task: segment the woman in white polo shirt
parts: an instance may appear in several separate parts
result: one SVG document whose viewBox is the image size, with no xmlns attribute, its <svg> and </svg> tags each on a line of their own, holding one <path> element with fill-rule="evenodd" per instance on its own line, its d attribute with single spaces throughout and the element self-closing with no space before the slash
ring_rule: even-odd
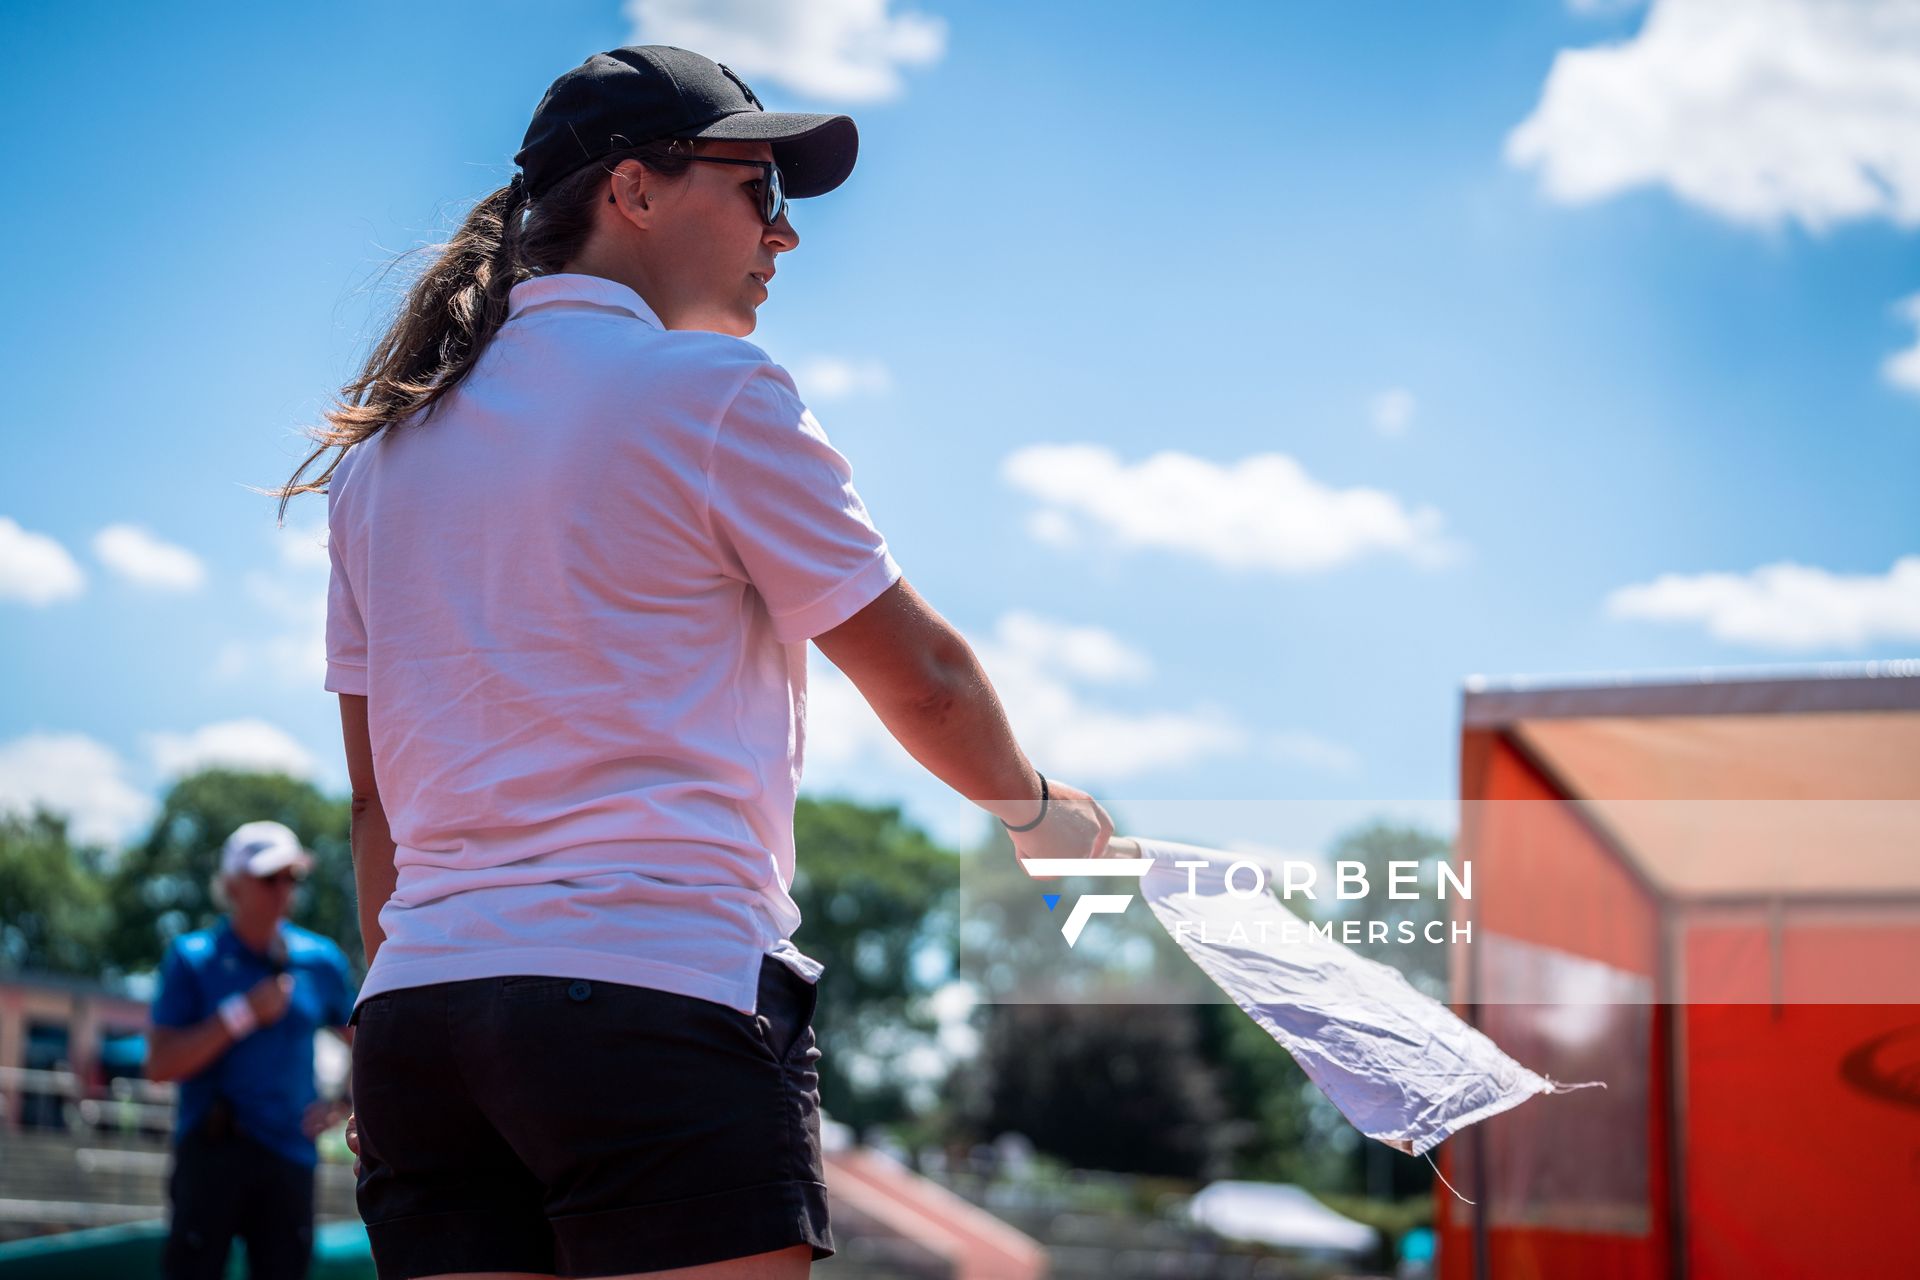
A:
<svg viewBox="0 0 1920 1280">
<path fill-rule="evenodd" d="M 554 83 L 535 112 L 511 183 L 482 200 L 419 282 L 284 493 L 328 491 L 332 558 L 326 687 L 338 693 L 355 808 L 353 846 L 369 972 L 354 1016 L 359 1198 L 382 1279 L 476 1273 L 797 1277 L 832 1251 L 821 1165 L 812 1012 L 819 965 L 792 946 L 793 807 L 803 754 L 807 642 L 844 671 L 915 759 L 1011 827 L 1021 857 L 1081 857 L 1102 852 L 1112 824 L 1090 796 L 1035 772 L 967 643 L 909 587 L 853 488 L 850 473 L 780 367 L 748 341 L 780 255 L 798 244 L 784 200 L 829 192 L 852 170 L 858 135 L 847 117 L 768 113 L 732 71 L 685 51 L 651 45 L 598 54 Z"/>
</svg>

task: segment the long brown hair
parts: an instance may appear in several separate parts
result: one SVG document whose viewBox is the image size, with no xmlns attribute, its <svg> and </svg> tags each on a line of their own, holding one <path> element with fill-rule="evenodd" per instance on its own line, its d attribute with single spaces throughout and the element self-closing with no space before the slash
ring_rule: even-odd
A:
<svg viewBox="0 0 1920 1280">
<path fill-rule="evenodd" d="M 592 228 L 601 183 L 623 160 L 637 160 L 666 177 L 678 177 L 690 167 L 694 144 L 687 140 L 662 140 L 616 152 L 561 179 L 538 199 L 529 200 L 518 180 L 483 197 L 410 287 L 397 314 L 356 377 L 342 388 L 320 426 L 306 433 L 315 445 L 284 486 L 268 492 L 279 499 L 281 520 L 293 495 L 324 491 L 336 467 L 349 449 L 417 415 L 425 421 L 439 401 L 465 378 L 507 316 L 509 290 L 517 283 L 557 271 L 581 250 Z M 317 477 L 303 481 L 303 474 L 330 450 L 337 452 Z"/>
</svg>

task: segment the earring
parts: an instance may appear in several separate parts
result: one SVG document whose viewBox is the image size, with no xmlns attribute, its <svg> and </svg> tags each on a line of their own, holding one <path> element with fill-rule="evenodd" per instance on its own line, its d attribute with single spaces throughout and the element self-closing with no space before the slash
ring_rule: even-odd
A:
<svg viewBox="0 0 1920 1280">
<path fill-rule="evenodd" d="M 607 198 L 607 203 L 612 204 L 616 204 L 616 198 L 611 192 Z"/>
</svg>

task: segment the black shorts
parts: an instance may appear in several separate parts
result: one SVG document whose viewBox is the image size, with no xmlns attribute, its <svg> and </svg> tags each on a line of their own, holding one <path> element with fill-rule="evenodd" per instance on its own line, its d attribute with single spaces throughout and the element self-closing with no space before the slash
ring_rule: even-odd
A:
<svg viewBox="0 0 1920 1280">
<path fill-rule="evenodd" d="M 470 1271 L 527 1271 L 585 1278 L 684 1267 L 808 1244 L 816 1261 L 833 1255 L 819 1134 L 818 1057 L 812 1025 L 817 989 L 775 958 L 763 960 L 756 1016 L 703 999 L 648 988 L 556 977 L 497 977 L 396 990 L 365 999 L 354 1014 L 353 1087 L 361 1146 L 357 1196 L 381 1280 Z"/>
<path fill-rule="evenodd" d="M 315 1168 L 286 1159 L 246 1134 L 203 1123 L 178 1142 L 169 1179 L 170 1222 L 161 1271 L 166 1280 L 220 1280 L 227 1275 L 229 1254 L 234 1236 L 243 1239 L 252 1280 L 306 1280 L 313 1247 Z"/>
</svg>

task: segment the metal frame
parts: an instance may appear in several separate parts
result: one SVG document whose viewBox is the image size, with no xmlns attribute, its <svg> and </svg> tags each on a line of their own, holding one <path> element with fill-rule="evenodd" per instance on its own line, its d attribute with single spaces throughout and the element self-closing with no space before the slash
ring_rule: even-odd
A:
<svg viewBox="0 0 1920 1280">
<path fill-rule="evenodd" d="M 1462 727 L 1503 729 L 1518 721 L 1538 719 L 1780 714 L 1874 711 L 1920 710 L 1920 659 L 1887 662 L 1830 664 L 1793 668 L 1716 669 L 1647 675 L 1607 674 L 1550 681 L 1534 677 L 1469 677 L 1463 686 Z"/>
</svg>

